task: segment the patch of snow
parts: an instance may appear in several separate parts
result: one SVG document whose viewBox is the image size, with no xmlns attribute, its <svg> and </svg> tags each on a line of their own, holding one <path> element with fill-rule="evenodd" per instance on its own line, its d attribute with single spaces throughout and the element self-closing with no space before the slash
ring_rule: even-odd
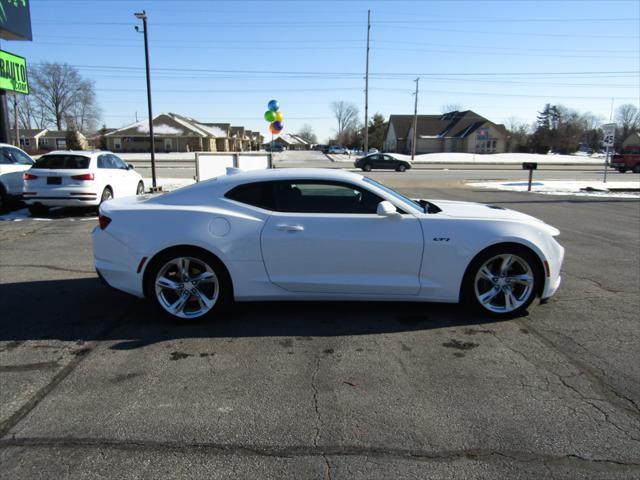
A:
<svg viewBox="0 0 640 480">
<path fill-rule="evenodd" d="M 221 137 L 226 138 L 228 133 L 218 127 L 214 126 L 209 126 L 198 123 L 194 124 L 200 129 L 206 132 L 215 137 Z"/>
<path fill-rule="evenodd" d="M 48 221 L 52 220 L 49 218 L 43 218 L 31 217 L 31 216 L 27 208 L 22 209 L 18 210 L 1 215 L 0 216 L 0 221 L 22 221 L 27 220 Z"/>
<path fill-rule="evenodd" d="M 555 180 L 533 181 L 531 193 L 535 193 L 551 195 L 566 195 L 629 198 L 640 198 L 640 180 L 636 181 L 614 181 L 605 183 L 597 181 L 575 181 Z M 502 182 L 496 181 L 467 183 L 468 186 L 493 189 L 505 191 L 523 192 L 527 192 L 528 185 L 528 181 L 524 180 L 515 182 Z"/>
<path fill-rule="evenodd" d="M 195 180 L 188 178 L 156 178 L 156 182 L 157 186 L 162 187 L 163 192 L 166 192 L 178 189 L 195 183 Z M 152 184 L 152 178 L 144 178 L 143 180 L 146 188 L 150 188 Z"/>
<path fill-rule="evenodd" d="M 171 135 L 184 135 L 184 131 L 168 125 L 164 124 L 154 125 L 154 134 Z M 148 122 L 137 126 L 137 131 L 141 133 L 150 133 Z"/>
</svg>

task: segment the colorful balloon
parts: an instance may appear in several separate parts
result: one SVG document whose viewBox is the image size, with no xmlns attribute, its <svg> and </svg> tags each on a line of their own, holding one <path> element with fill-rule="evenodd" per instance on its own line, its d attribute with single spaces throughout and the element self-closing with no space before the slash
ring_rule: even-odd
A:
<svg viewBox="0 0 640 480">
<path fill-rule="evenodd" d="M 276 121 L 271 124 L 272 126 L 273 124 L 274 130 L 275 128 L 278 132 L 282 130 L 283 128 L 283 126 L 282 122 L 278 121 Z"/>
<path fill-rule="evenodd" d="M 283 120 L 283 116 L 281 112 L 279 111 L 278 111 L 274 113 L 275 118 L 272 121 L 282 122 Z"/>
<path fill-rule="evenodd" d="M 275 122 L 269 125 L 269 130 L 271 134 L 276 134 L 280 133 L 281 129 L 276 129 L 275 126 Z"/>
<path fill-rule="evenodd" d="M 268 102 L 268 109 L 274 112 L 278 111 L 280 106 L 278 101 L 274 99 L 273 99 Z"/>
<path fill-rule="evenodd" d="M 268 122 L 270 123 L 276 121 L 277 119 L 277 113 L 271 110 L 267 110 L 264 114 L 264 119 Z"/>
</svg>

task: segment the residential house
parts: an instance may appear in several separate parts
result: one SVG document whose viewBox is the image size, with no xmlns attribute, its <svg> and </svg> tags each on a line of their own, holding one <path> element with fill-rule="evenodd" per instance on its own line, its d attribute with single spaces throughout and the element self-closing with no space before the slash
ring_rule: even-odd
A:
<svg viewBox="0 0 640 480">
<path fill-rule="evenodd" d="M 308 150 L 312 147 L 309 143 L 297 135 L 293 134 L 281 134 L 274 139 L 274 143 L 282 145 L 288 150 Z"/>
<path fill-rule="evenodd" d="M 216 151 L 220 152 L 224 152 L 231 151 L 231 125 L 228 123 L 202 123 L 202 125 L 209 127 L 215 132 L 216 136 Z"/>
<path fill-rule="evenodd" d="M 67 131 L 59 131 L 44 129 L 24 129 L 19 131 L 19 143 L 20 147 L 29 152 L 47 151 L 58 150 L 63 150 L 67 148 Z M 78 142 L 83 151 L 89 147 L 87 139 L 81 132 L 76 132 Z M 15 144 L 15 131 L 12 131 L 11 140 Z"/>
<path fill-rule="evenodd" d="M 153 118 L 155 152 L 217 151 L 217 143 L 218 135 L 224 135 L 222 131 L 212 125 L 202 124 L 191 118 L 173 113 L 161 113 Z M 148 119 L 111 132 L 105 135 L 108 149 L 115 152 L 148 152 L 150 144 L 149 127 Z"/>
<path fill-rule="evenodd" d="M 20 129 L 18 133 L 19 137 L 19 147 L 28 152 L 35 152 L 39 150 L 39 139 L 48 131 L 45 129 Z M 10 130 L 11 143 L 15 145 L 15 130 Z"/>
<path fill-rule="evenodd" d="M 249 140 L 246 135 L 245 128 L 241 126 L 231 126 L 231 138 L 232 142 L 231 151 L 249 151 Z"/>
<path fill-rule="evenodd" d="M 636 146 L 640 145 L 640 132 L 633 132 L 623 141 L 622 146 L 624 148 L 630 146 Z"/>
<path fill-rule="evenodd" d="M 417 115 L 416 154 L 447 152 L 486 153 L 504 153 L 506 150 L 508 133 L 504 125 L 494 123 L 472 111 L 468 110 L 462 112 L 456 111 L 438 115 Z M 414 115 L 391 115 L 385 136 L 384 151 L 409 154 L 412 150 L 414 134 Z"/>
</svg>

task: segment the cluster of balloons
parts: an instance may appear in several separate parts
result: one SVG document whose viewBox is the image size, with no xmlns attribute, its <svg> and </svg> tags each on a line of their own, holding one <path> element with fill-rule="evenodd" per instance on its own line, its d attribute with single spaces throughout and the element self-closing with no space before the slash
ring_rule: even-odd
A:
<svg viewBox="0 0 640 480">
<path fill-rule="evenodd" d="M 278 101 L 274 99 L 268 102 L 268 110 L 265 112 L 264 117 L 265 120 L 270 123 L 269 130 L 272 134 L 279 134 L 283 129 L 283 115 L 279 110 L 280 106 Z"/>
</svg>

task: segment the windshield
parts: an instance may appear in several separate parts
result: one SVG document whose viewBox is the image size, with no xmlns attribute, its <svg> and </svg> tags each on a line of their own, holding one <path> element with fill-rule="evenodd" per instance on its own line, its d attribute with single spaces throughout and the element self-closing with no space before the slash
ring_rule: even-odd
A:
<svg viewBox="0 0 640 480">
<path fill-rule="evenodd" d="M 424 209 L 422 205 L 408 198 L 393 190 L 388 187 L 367 177 L 363 177 L 364 181 L 377 187 L 389 194 L 401 202 L 414 208 L 418 208 L 419 210 L 423 211 Z"/>
<path fill-rule="evenodd" d="M 90 157 L 88 157 L 77 155 L 66 155 L 56 154 L 54 155 L 45 155 L 36 161 L 34 168 L 39 169 L 85 169 L 89 168 Z"/>
</svg>

